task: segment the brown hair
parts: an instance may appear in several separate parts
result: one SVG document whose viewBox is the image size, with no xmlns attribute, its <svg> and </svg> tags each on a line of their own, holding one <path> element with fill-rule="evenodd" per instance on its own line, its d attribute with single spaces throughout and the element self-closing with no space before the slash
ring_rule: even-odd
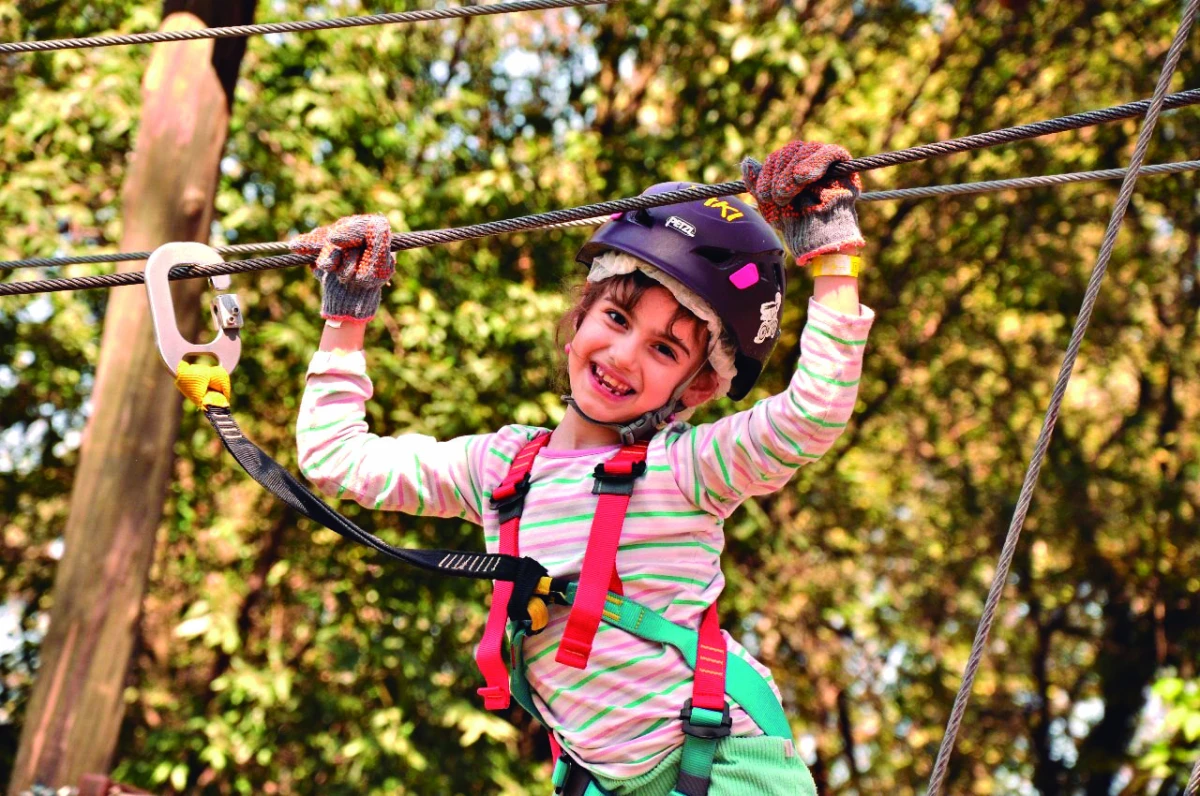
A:
<svg viewBox="0 0 1200 796">
<path fill-rule="evenodd" d="M 663 286 L 640 270 L 636 270 L 626 274 L 613 276 L 598 282 L 586 282 L 567 290 L 575 299 L 574 305 L 561 319 L 555 332 L 555 344 L 560 352 L 565 341 L 570 339 L 578 329 L 586 315 L 600 299 L 611 296 L 617 304 L 635 310 L 648 289 Z M 690 321 L 705 335 L 693 335 L 699 342 L 706 339 L 708 332 L 708 324 L 680 303 L 667 324 L 667 331 L 671 332 L 677 322 Z M 569 380 L 565 357 L 557 373 L 556 386 L 560 391 L 569 392 Z M 706 361 L 704 369 L 711 369 L 711 363 Z"/>
</svg>

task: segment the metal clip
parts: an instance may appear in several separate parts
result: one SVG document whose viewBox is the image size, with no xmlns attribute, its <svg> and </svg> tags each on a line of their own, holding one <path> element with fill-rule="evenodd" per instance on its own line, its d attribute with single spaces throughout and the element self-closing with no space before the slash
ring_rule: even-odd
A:
<svg viewBox="0 0 1200 796">
<path fill-rule="evenodd" d="M 236 294 L 219 294 L 212 301 L 212 315 L 219 335 L 210 342 L 202 345 L 186 341 L 177 328 L 175 313 L 168 279 L 171 268 L 183 264 L 218 264 L 223 262 L 221 256 L 210 247 L 194 242 L 175 242 L 162 245 L 153 252 L 145 267 L 144 276 L 158 348 L 168 368 L 174 373 L 186 356 L 193 354 L 208 354 L 214 356 L 227 372 L 232 372 L 239 360 L 241 347 L 239 331 L 244 324 Z M 223 290 L 230 288 L 229 275 L 217 275 L 208 279 L 214 289 Z"/>
</svg>

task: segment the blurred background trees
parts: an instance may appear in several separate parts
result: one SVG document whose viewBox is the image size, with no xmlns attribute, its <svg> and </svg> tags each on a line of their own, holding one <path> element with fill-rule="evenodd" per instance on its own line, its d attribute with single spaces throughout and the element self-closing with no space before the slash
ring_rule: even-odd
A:
<svg viewBox="0 0 1200 796">
<path fill-rule="evenodd" d="M 634 194 L 656 180 L 733 180 L 739 160 L 798 137 L 837 141 L 860 155 L 1149 97 L 1182 4 L 1163 0 L 1081 0 L 1075 3 L 913 0 L 629 0 L 612 8 L 253 38 L 244 57 L 217 199 L 213 243 L 277 240 L 354 211 L 384 211 L 398 231 L 464 224 Z M 1051 386 L 1115 195 L 1116 183 L 859 207 L 871 254 L 863 301 L 878 312 L 856 419 L 835 449 L 776 496 L 748 505 L 729 521 L 723 623 L 777 673 L 801 748 L 825 793 L 922 793 Z M 545 740 L 523 716 L 493 717 L 478 706 L 471 649 L 481 630 L 487 590 L 475 583 L 434 581 L 298 520 L 238 471 L 194 412 L 186 414 L 131 672 L 116 777 L 159 793 L 548 793 Z M 1200 181 L 1188 175 L 1143 178 L 1121 237 L 1043 474 L 952 769 L 952 793 L 1178 794 L 1200 750 L 1200 487 L 1199 386 Z M 552 336 L 583 230 L 513 235 L 403 254 L 371 338 L 374 431 L 416 430 L 445 438 L 514 421 L 552 425 L 560 414 Z M 105 291 L 0 300 L 0 772 L 10 770 L 38 656 L 95 369 Z M 139 121 L 139 85 L 146 47 L 7 56 L 0 64 L 0 258 L 112 250 L 121 236 L 120 188 Z M 249 320 L 233 406 L 250 437 L 294 466 L 293 425 L 306 365 L 320 333 L 315 286 L 302 271 L 235 278 Z M 1133 121 L 867 174 L 868 189 L 1124 166 L 1137 131 Z M 20 2 L 0 9 L 0 39 L 49 38 L 157 28 L 161 2 Z M 472 526 L 341 508 L 394 543 L 481 548 Z M 794 361 L 810 282 L 795 272 L 780 346 L 757 397 L 782 389 Z M 1193 159 L 1200 148 L 1196 108 L 1164 114 L 1150 160 Z M 257 21 L 403 10 L 403 3 L 260 2 Z M 1200 36 L 1193 35 L 1174 88 L 1200 86 Z M 725 401 L 697 420 L 735 410 Z"/>
</svg>

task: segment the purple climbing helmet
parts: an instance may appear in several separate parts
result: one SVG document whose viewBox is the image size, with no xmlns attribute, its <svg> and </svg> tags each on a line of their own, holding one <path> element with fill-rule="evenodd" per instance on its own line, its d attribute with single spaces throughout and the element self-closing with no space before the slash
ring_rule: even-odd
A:
<svg viewBox="0 0 1200 796">
<path fill-rule="evenodd" d="M 575 259 L 589 268 L 596 257 L 606 251 L 619 251 L 645 261 L 672 276 L 704 300 L 713 309 L 735 346 L 735 373 L 728 395 L 736 401 L 744 397 L 755 384 L 779 337 L 779 319 L 784 291 L 784 250 L 773 229 L 754 208 L 733 197 L 720 197 L 628 212 L 603 225 L 579 251 Z M 672 182 L 653 185 L 643 193 L 649 195 L 692 187 L 692 183 Z"/>
</svg>

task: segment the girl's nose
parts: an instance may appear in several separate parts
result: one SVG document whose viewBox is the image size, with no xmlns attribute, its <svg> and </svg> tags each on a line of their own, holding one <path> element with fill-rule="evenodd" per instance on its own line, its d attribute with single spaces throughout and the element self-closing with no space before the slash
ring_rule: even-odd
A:
<svg viewBox="0 0 1200 796">
<path fill-rule="evenodd" d="M 623 367 L 628 368 L 635 362 L 638 349 L 640 345 L 636 338 L 638 336 L 631 334 L 626 334 L 616 341 L 610 346 L 612 356 L 614 364 Z"/>
</svg>

